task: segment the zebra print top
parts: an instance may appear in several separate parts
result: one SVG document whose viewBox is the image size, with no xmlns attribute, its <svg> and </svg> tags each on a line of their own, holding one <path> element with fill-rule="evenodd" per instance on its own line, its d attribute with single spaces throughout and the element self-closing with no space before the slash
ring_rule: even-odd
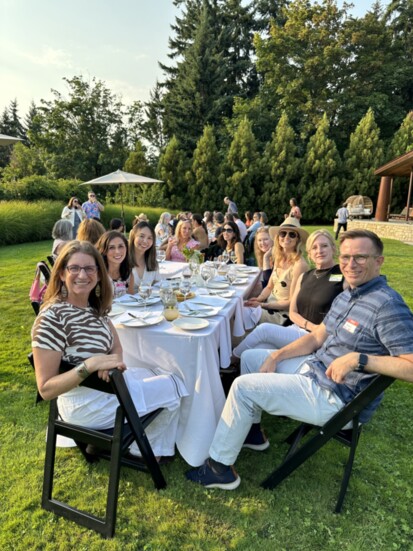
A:
<svg viewBox="0 0 413 551">
<path fill-rule="evenodd" d="M 67 303 L 56 303 L 40 313 L 36 319 L 32 329 L 32 346 L 48 350 L 61 351 L 63 355 L 62 359 L 75 364 L 97 354 L 108 354 L 113 347 L 113 333 L 106 317 L 98 317 L 91 308 L 80 308 Z"/>
</svg>

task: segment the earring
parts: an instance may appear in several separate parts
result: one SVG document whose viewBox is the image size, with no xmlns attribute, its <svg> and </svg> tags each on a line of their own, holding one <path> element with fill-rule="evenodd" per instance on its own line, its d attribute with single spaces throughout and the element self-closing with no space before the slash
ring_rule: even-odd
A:
<svg viewBox="0 0 413 551">
<path fill-rule="evenodd" d="M 66 299 L 68 297 L 68 293 L 67 289 L 64 282 L 63 282 L 60 290 L 61 298 Z"/>
<path fill-rule="evenodd" d="M 98 283 L 95 288 L 95 294 L 97 298 L 99 298 L 101 293 L 101 289 L 99 283 Z"/>
</svg>

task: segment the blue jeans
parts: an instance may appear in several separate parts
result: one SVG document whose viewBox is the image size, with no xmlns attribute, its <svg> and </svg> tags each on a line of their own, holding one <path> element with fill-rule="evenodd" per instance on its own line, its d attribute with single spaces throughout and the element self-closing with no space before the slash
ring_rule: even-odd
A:
<svg viewBox="0 0 413 551">
<path fill-rule="evenodd" d="M 294 358 L 280 362 L 275 373 L 258 373 L 259 369 L 271 350 L 258 349 L 245 351 L 241 357 L 241 371 L 242 375 L 233 382 L 212 443 L 209 452 L 213 459 L 227 465 L 232 465 L 236 460 L 252 424 L 260 422 L 263 410 L 273 415 L 286 416 L 302 422 L 306 422 L 316 425 L 322 425 L 343 407 L 343 403 L 337 395 L 329 390 L 323 389 L 312 379 L 304 374 L 308 369 L 305 356 Z"/>
</svg>

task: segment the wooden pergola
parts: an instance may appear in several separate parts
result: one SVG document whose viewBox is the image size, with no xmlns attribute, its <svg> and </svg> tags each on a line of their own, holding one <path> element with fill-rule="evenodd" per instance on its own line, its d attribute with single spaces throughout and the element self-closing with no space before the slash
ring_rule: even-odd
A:
<svg viewBox="0 0 413 551">
<path fill-rule="evenodd" d="M 389 207 L 391 200 L 393 183 L 394 177 L 410 176 L 406 209 L 406 223 L 409 219 L 409 213 L 412 195 L 413 177 L 413 149 L 403 155 L 399 156 L 380 167 L 375 170 L 375 175 L 380 176 L 381 178 L 379 193 L 376 210 L 376 220 L 381 221 L 388 221 Z"/>
</svg>

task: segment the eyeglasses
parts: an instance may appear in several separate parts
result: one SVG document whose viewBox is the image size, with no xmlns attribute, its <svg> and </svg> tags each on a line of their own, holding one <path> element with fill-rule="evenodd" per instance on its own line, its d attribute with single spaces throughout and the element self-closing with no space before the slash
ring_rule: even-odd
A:
<svg viewBox="0 0 413 551">
<path fill-rule="evenodd" d="M 79 274 L 83 269 L 87 275 L 92 275 L 97 273 L 98 269 L 99 268 L 95 265 L 80 266 L 78 265 L 70 265 L 66 266 L 66 268 L 71 274 L 75 275 Z"/>
<path fill-rule="evenodd" d="M 231 228 L 224 228 L 224 229 L 223 231 L 227 233 L 234 233 L 234 230 Z"/>
<path fill-rule="evenodd" d="M 90 194 L 89 197 L 96 197 L 96 195 L 94 194 Z"/>
<path fill-rule="evenodd" d="M 377 258 L 380 256 L 378 255 L 365 255 L 360 254 L 356 255 L 339 255 L 339 259 L 341 264 L 348 264 L 350 261 L 352 257 L 355 262 L 355 263 L 361 266 L 365 265 L 366 264 L 368 259 L 371 258 Z"/>
<path fill-rule="evenodd" d="M 298 234 L 296 232 L 288 231 L 280 231 L 279 233 L 279 237 L 282 238 L 284 238 L 288 235 L 289 238 L 293 239 L 298 238 Z"/>
</svg>

